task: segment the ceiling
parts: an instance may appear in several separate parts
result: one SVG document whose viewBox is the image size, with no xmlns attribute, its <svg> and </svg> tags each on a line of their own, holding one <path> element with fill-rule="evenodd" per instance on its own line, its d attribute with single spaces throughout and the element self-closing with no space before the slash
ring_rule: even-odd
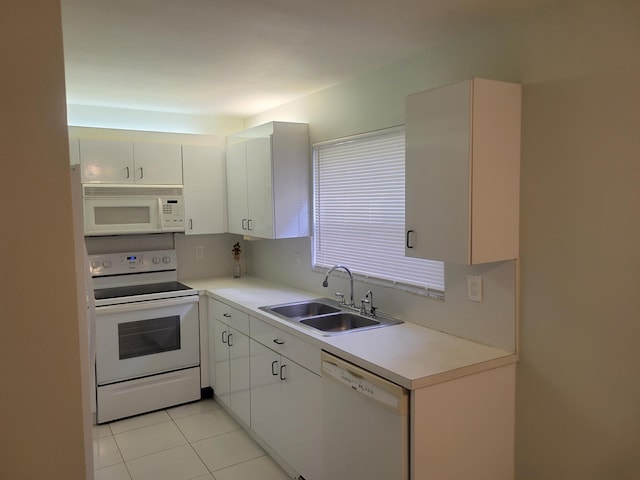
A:
<svg viewBox="0 0 640 480">
<path fill-rule="evenodd" d="M 424 50 L 447 38 L 547 3 L 553 0 L 283 0 L 61 0 L 62 7 L 67 96 L 68 104 L 230 117 L 247 117 L 341 82 L 360 74 L 386 66 Z"/>
</svg>

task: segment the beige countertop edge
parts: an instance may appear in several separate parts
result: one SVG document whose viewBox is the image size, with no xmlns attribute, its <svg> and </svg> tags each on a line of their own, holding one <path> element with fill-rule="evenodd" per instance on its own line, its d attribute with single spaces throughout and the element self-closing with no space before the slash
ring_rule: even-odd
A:
<svg viewBox="0 0 640 480">
<path fill-rule="evenodd" d="M 509 365 L 518 362 L 518 355 L 514 353 L 506 356 L 490 360 L 443 372 L 439 374 L 421 378 L 412 382 L 411 390 L 415 390 L 469 375 Z"/>
<path fill-rule="evenodd" d="M 266 304 L 275 304 L 321 297 L 322 295 L 252 277 L 238 279 L 224 278 L 204 278 L 180 281 L 199 291 L 199 293 L 224 302 L 250 315 L 260 319 L 330 353 L 342 358 L 408 389 L 413 390 L 448 381 L 461 377 L 518 362 L 518 357 L 515 353 L 481 345 L 471 341 L 407 322 L 410 326 L 415 326 L 436 337 L 450 338 L 486 350 L 486 355 L 479 355 L 468 363 L 451 362 L 453 368 L 427 367 L 420 369 L 408 369 L 396 366 L 396 362 L 378 362 L 369 356 L 357 354 L 357 349 L 349 348 L 349 343 L 357 343 L 357 339 L 368 339 L 377 336 L 384 335 L 384 331 L 398 326 L 390 327 L 334 336 L 323 336 L 291 324 L 257 308 Z M 257 294 L 258 299 L 251 297 L 244 297 L 240 292 Z M 275 301 L 267 302 L 261 295 L 269 296 Z"/>
</svg>

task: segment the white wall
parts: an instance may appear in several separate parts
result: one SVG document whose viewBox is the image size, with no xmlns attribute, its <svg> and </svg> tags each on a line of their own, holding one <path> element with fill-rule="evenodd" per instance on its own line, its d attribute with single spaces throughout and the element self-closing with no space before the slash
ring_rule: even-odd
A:
<svg viewBox="0 0 640 480">
<path fill-rule="evenodd" d="M 403 123 L 402 100 L 406 94 L 473 76 L 518 81 L 524 84 L 521 192 L 521 331 L 517 394 L 516 473 L 517 480 L 592 479 L 640 479 L 640 297 L 638 293 L 640 260 L 640 3 L 634 0 L 567 0 L 512 22 L 461 37 L 412 59 L 249 119 L 246 126 L 270 120 L 308 121 L 313 142 Z M 319 285 L 320 277 L 292 268 L 292 252 L 308 252 L 306 241 L 282 243 L 255 242 L 250 261 L 257 274 L 285 281 L 289 273 L 301 285 Z M 425 300 L 421 309 L 414 301 L 407 313 L 423 311 L 433 323 L 435 307 Z M 382 307 L 407 308 L 390 295 L 380 301 Z M 463 320 L 469 328 L 484 328 L 484 320 L 470 317 Z M 451 316 L 461 305 L 454 306 L 443 323 L 456 322 Z M 447 290 L 451 291 L 451 268 L 447 267 Z M 509 284 L 503 295 L 512 295 Z"/>
<path fill-rule="evenodd" d="M 148 111 L 119 108 L 67 104 L 68 125 L 75 127 L 90 127 L 102 129 L 111 129 L 188 134 L 208 135 L 215 134 L 227 135 L 240 129 L 241 120 L 237 118 L 224 118 L 201 115 L 183 114 L 166 112 Z"/>
<path fill-rule="evenodd" d="M 394 65 L 341 84 L 245 120 L 245 128 L 273 120 L 307 122 L 312 143 L 404 124 L 404 102 L 407 95 L 426 89 L 476 76 L 509 81 L 520 81 L 511 59 L 511 46 L 498 40 L 494 31 L 480 31 Z M 356 298 L 361 298 L 370 287 L 374 292 L 375 302 L 381 310 L 402 319 L 512 351 L 517 347 L 517 325 L 516 292 L 517 262 L 501 262 L 482 266 L 468 267 L 445 265 L 445 302 L 361 282 L 356 283 Z M 248 268 L 252 274 L 295 286 L 301 285 L 322 295 L 331 297 L 336 290 L 332 285 L 329 290 L 321 288 L 323 274 L 311 272 L 310 244 L 306 238 L 287 242 L 256 241 L 250 244 Z M 484 298 L 483 303 L 467 301 L 466 275 L 482 275 Z M 301 254 L 304 260 L 302 269 L 294 268 L 294 254 Z"/>
</svg>

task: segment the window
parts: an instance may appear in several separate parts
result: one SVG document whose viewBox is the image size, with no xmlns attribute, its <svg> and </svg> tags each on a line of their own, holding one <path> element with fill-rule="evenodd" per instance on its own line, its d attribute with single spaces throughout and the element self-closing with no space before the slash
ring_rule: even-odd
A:
<svg viewBox="0 0 640 480">
<path fill-rule="evenodd" d="M 375 283 L 381 283 L 441 298 L 444 290 L 444 271 L 442 262 L 404 257 L 405 233 L 404 205 L 405 201 L 405 170 L 404 127 L 381 131 L 313 145 L 314 179 L 314 221 L 313 268 L 326 269 L 335 264 L 345 264 L 353 273 Z"/>
</svg>

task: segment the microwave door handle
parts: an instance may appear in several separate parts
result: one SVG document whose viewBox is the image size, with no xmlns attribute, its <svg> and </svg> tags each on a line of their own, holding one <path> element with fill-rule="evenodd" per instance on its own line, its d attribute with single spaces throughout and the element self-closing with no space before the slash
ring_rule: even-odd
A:
<svg viewBox="0 0 640 480">
<path fill-rule="evenodd" d="M 165 227 L 163 219 L 163 211 L 162 198 L 157 198 L 158 208 L 158 224 L 161 231 L 165 231 Z"/>
</svg>

